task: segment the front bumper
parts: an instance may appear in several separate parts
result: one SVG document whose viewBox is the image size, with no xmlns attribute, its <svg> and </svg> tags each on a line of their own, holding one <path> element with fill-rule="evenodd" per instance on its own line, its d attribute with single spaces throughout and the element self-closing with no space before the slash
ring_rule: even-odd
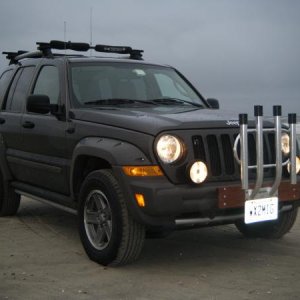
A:
<svg viewBox="0 0 300 300">
<path fill-rule="evenodd" d="M 115 168 L 115 175 L 118 177 L 126 196 L 127 203 L 133 217 L 139 222 L 149 226 L 162 226 L 173 227 L 177 225 L 184 225 L 182 220 L 186 220 L 184 223 L 192 225 L 192 220 L 199 220 L 195 223 L 206 225 L 216 223 L 233 223 L 234 221 L 243 217 L 243 209 L 245 198 L 239 182 L 224 182 L 204 183 L 200 186 L 192 185 L 175 185 L 169 182 L 166 177 L 129 177 L 124 174 L 121 168 Z M 285 206 L 293 207 L 300 204 L 300 183 L 291 186 L 289 182 L 282 182 L 279 188 L 280 209 Z M 143 194 L 145 201 L 145 207 L 139 207 L 135 200 L 135 194 Z M 268 186 L 268 181 L 265 185 Z"/>
</svg>

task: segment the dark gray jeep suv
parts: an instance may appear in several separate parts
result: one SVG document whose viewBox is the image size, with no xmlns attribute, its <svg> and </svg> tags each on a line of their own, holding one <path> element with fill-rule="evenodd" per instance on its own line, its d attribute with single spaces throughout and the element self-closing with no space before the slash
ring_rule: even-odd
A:
<svg viewBox="0 0 300 300">
<path fill-rule="evenodd" d="M 3 52 L 11 62 L 0 76 L 0 161 L 0 216 L 14 215 L 18 210 L 21 194 L 56 206 L 78 215 L 80 237 L 87 254 L 93 260 L 104 265 L 121 265 L 135 260 L 140 254 L 145 236 L 161 236 L 175 229 L 227 224 L 234 224 L 247 237 L 279 238 L 289 231 L 295 221 L 300 200 L 300 187 L 296 177 L 300 169 L 295 132 L 296 115 L 290 113 L 288 126 L 282 126 L 280 106 L 274 106 L 274 115 L 271 121 L 264 120 L 262 106 L 255 106 L 255 118 L 248 120 L 247 114 L 229 115 L 219 110 L 218 100 L 204 99 L 182 74 L 172 67 L 145 62 L 142 58 L 142 50 L 135 50 L 130 47 L 121 47 L 54 41 L 47 43 L 38 43 L 38 51 Z M 77 55 L 55 54 L 52 49 L 66 50 L 114 53 L 114 58 Z"/>
</svg>

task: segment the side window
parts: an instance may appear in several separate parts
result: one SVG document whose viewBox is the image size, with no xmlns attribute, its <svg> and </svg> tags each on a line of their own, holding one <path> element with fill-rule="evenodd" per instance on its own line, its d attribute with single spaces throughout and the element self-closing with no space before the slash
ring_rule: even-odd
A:
<svg viewBox="0 0 300 300">
<path fill-rule="evenodd" d="M 26 101 L 26 99 L 34 71 L 35 67 L 31 66 L 32 67 L 28 67 L 20 68 L 17 73 L 11 86 L 8 96 L 5 109 L 10 111 L 17 112 L 21 112 L 24 104 Z"/>
<path fill-rule="evenodd" d="M 41 70 L 38 76 L 33 92 L 33 94 L 39 94 L 46 95 L 49 97 L 51 105 L 52 104 L 58 104 L 59 100 L 59 74 L 58 69 L 54 66 L 44 66 Z"/>
<path fill-rule="evenodd" d="M 0 78 L 0 107 L 2 107 L 3 99 L 4 98 L 8 87 L 11 81 L 13 74 L 13 70 L 8 70 L 3 73 Z"/>
</svg>

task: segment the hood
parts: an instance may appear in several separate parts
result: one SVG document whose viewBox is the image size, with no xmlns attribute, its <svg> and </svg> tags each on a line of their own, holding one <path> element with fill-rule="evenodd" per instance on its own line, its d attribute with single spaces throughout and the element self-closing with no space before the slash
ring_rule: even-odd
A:
<svg viewBox="0 0 300 300">
<path fill-rule="evenodd" d="M 239 127 L 238 120 L 238 114 L 232 112 L 220 110 L 206 109 L 190 107 L 168 106 L 156 106 L 158 107 L 144 108 L 115 108 L 106 107 L 86 109 L 71 109 L 71 116 L 73 119 L 90 122 L 108 125 L 141 132 L 156 136 L 159 132 L 171 130 L 214 128 L 222 128 Z"/>
</svg>

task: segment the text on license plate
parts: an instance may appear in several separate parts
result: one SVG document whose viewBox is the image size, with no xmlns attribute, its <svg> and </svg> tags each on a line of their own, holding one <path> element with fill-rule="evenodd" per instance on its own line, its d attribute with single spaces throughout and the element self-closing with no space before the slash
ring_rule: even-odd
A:
<svg viewBox="0 0 300 300">
<path fill-rule="evenodd" d="M 245 203 L 245 209 L 244 222 L 247 224 L 271 220 L 276 220 L 278 217 L 278 198 L 276 197 L 271 197 L 269 198 L 258 199 L 252 200 L 247 200 Z"/>
</svg>

